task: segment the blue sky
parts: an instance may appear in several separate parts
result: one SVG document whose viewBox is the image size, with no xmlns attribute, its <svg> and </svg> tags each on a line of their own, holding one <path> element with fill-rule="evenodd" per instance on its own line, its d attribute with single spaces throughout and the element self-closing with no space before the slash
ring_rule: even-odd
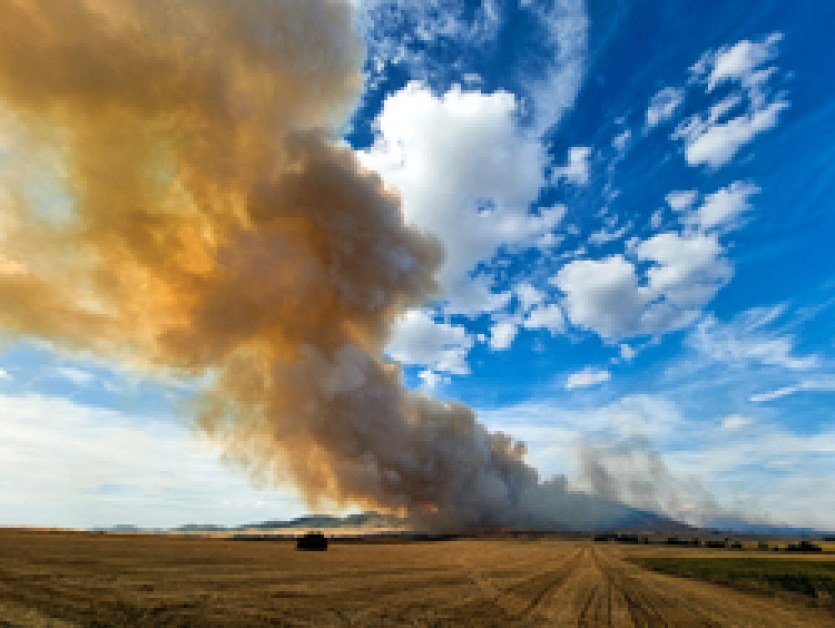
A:
<svg viewBox="0 0 835 628">
<path fill-rule="evenodd" d="M 829 245 L 835 231 L 835 98 L 832 91 L 835 45 L 826 31 L 835 10 L 822 2 L 800 11 L 786 3 L 666 2 L 403 2 L 358 0 L 356 21 L 367 48 L 364 90 L 343 130 L 346 143 L 401 196 L 406 220 L 442 241 L 447 257 L 438 272 L 438 299 L 402 315 L 386 352 L 404 367 L 409 385 L 471 404 L 487 424 L 526 441 L 530 460 L 542 475 L 565 474 L 577 488 L 588 488 L 583 456 L 593 455 L 624 481 L 623 500 L 697 523 L 721 514 L 835 529 L 835 498 L 825 489 L 835 474 L 835 258 Z M 0 354 L 0 524 L 72 525 L 228 523 L 299 515 L 304 509 L 293 488 L 253 484 L 180 416 L 192 386 L 134 374 L 109 363 L 60 353 L 35 340 L 7 340 Z M 662 468 L 661 489 L 648 496 L 638 488 Z"/>
</svg>

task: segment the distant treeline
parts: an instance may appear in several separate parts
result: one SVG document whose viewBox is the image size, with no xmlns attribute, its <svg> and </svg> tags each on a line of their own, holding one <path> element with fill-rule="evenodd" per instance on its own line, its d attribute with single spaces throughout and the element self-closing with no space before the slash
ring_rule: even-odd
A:
<svg viewBox="0 0 835 628">
<path fill-rule="evenodd" d="M 702 547 L 716 549 L 747 549 L 742 541 L 727 538 L 721 539 L 703 539 L 696 537 L 685 538 L 676 536 L 672 536 L 665 539 L 658 539 L 632 534 L 604 533 L 593 536 L 595 542 L 612 542 L 624 544 L 663 544 L 673 546 Z M 789 543 L 783 550 L 790 552 L 822 552 L 824 548 L 806 539 L 795 543 Z M 780 551 L 779 544 L 770 544 L 765 541 L 760 541 L 749 548 L 761 551 Z"/>
</svg>

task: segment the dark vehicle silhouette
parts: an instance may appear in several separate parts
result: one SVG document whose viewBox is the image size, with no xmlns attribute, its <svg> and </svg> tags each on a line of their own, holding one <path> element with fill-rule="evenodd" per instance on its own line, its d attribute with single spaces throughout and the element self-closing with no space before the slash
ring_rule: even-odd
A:
<svg viewBox="0 0 835 628">
<path fill-rule="evenodd" d="M 319 551 L 323 551 L 327 550 L 328 542 L 324 534 L 319 532 L 308 532 L 297 539 L 296 550 Z"/>
</svg>

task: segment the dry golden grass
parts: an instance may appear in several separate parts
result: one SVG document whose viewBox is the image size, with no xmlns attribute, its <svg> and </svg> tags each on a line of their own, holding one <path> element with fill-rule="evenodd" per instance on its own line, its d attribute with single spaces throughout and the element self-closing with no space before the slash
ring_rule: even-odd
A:
<svg viewBox="0 0 835 628">
<path fill-rule="evenodd" d="M 810 626 L 835 624 L 835 616 L 825 609 L 812 608 L 795 599 L 752 594 L 648 571 L 626 560 L 627 552 L 709 556 L 710 552 L 674 548 L 635 548 L 579 541 L 546 539 L 469 540 L 386 544 L 336 543 L 326 552 L 297 552 L 290 541 L 253 542 L 170 536 L 92 534 L 4 530 L 0 532 L 0 625 L 320 625 L 484 625 L 749 626 Z"/>
</svg>

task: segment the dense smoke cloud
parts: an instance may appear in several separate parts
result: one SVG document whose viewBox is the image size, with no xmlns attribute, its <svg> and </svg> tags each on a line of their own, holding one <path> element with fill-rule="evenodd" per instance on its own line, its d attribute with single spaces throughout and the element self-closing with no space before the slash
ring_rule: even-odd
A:
<svg viewBox="0 0 835 628">
<path fill-rule="evenodd" d="M 738 499 L 732 506 L 723 505 L 709 489 L 696 478 L 675 473 L 653 447 L 649 439 L 639 434 L 613 442 L 605 443 L 584 443 L 580 449 L 580 485 L 589 492 L 609 501 L 623 503 L 645 512 L 653 512 L 694 526 L 736 530 L 767 532 L 785 525 L 759 509 L 755 504 Z"/>
<path fill-rule="evenodd" d="M 630 512 L 615 504 L 568 491 L 561 480 L 543 483 L 524 461 L 524 447 L 505 435 L 487 432 L 469 409 L 405 390 L 399 369 L 382 358 L 390 325 L 405 308 L 430 299 L 442 253 L 435 241 L 404 224 L 397 199 L 338 142 L 338 130 L 360 89 L 362 50 L 353 32 L 349 7 L 336 2 L 245 0 L 88 0 L 82 1 L 8 0 L 0 10 L 0 126 L 2 130 L 0 222 L 0 331 L 10 337 L 31 337 L 177 376 L 206 375 L 209 383 L 194 404 L 196 420 L 235 460 L 263 478 L 296 483 L 313 505 L 320 499 L 403 510 L 425 527 L 455 529 L 503 526 L 596 527 L 615 524 Z"/>
<path fill-rule="evenodd" d="M 580 450 L 581 474 L 580 482 L 593 493 L 609 500 L 621 502 L 646 511 L 661 513 L 677 520 L 700 526 L 713 525 L 720 520 L 734 518 L 738 521 L 755 520 L 751 514 L 730 511 L 721 507 L 715 496 L 695 478 L 679 476 L 673 473 L 646 437 L 636 435 L 613 443 L 585 443 Z"/>
</svg>

